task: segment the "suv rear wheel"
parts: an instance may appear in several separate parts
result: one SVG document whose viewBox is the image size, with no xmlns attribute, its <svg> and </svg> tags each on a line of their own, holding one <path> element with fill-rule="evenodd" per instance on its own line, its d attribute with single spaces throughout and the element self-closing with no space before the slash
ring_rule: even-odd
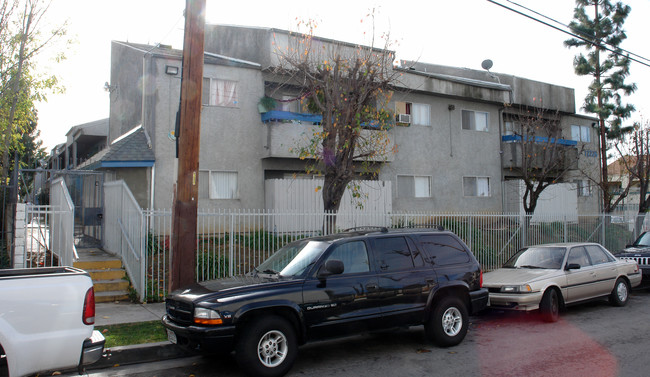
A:
<svg viewBox="0 0 650 377">
<path fill-rule="evenodd" d="M 465 303 L 458 297 L 448 296 L 441 299 L 434 308 L 429 319 L 425 325 L 425 330 L 427 335 L 433 342 L 442 347 L 447 347 L 459 344 L 464 338 L 467 332 L 468 324 L 468 312 Z"/>
<path fill-rule="evenodd" d="M 237 343 L 235 357 L 240 367 L 252 376 L 263 376 L 267 377 L 282 376 L 287 373 L 292 366 L 297 355 L 297 342 L 294 328 L 288 321 L 278 316 L 259 317 L 252 322 L 246 324 Z"/>
</svg>

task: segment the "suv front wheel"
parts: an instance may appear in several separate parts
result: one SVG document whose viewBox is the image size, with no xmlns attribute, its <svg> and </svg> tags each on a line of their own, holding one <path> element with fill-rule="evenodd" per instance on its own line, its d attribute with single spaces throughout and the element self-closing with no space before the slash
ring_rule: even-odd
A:
<svg viewBox="0 0 650 377">
<path fill-rule="evenodd" d="M 454 346 L 460 343 L 464 338 L 467 332 L 468 324 L 468 311 L 464 302 L 458 297 L 448 296 L 441 299 L 435 306 L 428 320 L 425 325 L 426 334 L 433 342 L 442 347 Z"/>
<path fill-rule="evenodd" d="M 287 373 L 292 366 L 297 355 L 297 342 L 294 328 L 288 321 L 278 316 L 266 316 L 246 324 L 242 331 L 236 346 L 235 358 L 242 369 L 252 376 L 282 376 Z"/>
</svg>

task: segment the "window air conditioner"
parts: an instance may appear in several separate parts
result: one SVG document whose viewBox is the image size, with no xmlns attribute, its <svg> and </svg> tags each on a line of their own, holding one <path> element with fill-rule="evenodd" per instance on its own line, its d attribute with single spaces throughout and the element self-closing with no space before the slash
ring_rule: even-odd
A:
<svg viewBox="0 0 650 377">
<path fill-rule="evenodd" d="M 411 115 L 409 114 L 398 114 L 398 117 L 397 122 L 400 123 L 406 123 L 410 124 L 411 122 Z"/>
</svg>

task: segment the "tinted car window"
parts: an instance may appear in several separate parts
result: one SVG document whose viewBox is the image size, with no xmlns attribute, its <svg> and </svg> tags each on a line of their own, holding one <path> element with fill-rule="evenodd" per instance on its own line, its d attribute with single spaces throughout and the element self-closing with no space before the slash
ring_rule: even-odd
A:
<svg viewBox="0 0 650 377">
<path fill-rule="evenodd" d="M 455 238 L 448 235 L 429 235 L 427 236 L 421 236 L 420 240 L 431 263 L 439 265 L 446 265 L 462 263 L 467 263 L 469 260 L 469 256 L 464 248 Z"/>
<path fill-rule="evenodd" d="M 365 243 L 362 241 L 353 241 L 337 246 L 326 260 L 341 260 L 344 265 L 344 270 L 343 274 L 358 273 L 369 272 L 369 262 L 367 250 Z"/>
<path fill-rule="evenodd" d="M 594 245 L 590 245 L 592 246 L 587 246 L 585 247 L 593 265 L 595 265 L 605 263 L 611 261 L 607 254 L 599 247 Z"/>
<path fill-rule="evenodd" d="M 591 264 L 588 257 L 587 253 L 584 247 L 575 247 L 571 249 L 568 257 L 567 264 L 578 264 L 582 267 L 588 266 Z"/>
<path fill-rule="evenodd" d="M 379 238 L 375 240 L 375 249 L 377 264 L 381 271 L 393 271 L 414 268 L 412 257 L 406 241 L 404 237 L 392 237 L 390 238 Z"/>
</svg>

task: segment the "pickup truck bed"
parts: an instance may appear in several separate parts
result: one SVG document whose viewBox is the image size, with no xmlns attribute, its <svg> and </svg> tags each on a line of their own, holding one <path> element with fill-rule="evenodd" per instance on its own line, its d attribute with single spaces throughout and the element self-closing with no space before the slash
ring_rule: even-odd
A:
<svg viewBox="0 0 650 377">
<path fill-rule="evenodd" d="M 103 353 L 104 338 L 99 332 L 94 330 L 95 305 L 93 284 L 88 272 L 71 267 L 47 267 L 49 268 L 0 270 L 0 349 L 0 353 L 4 354 L 9 374 L 13 377 L 33 374 L 39 371 L 78 367 L 97 361 Z"/>
</svg>

